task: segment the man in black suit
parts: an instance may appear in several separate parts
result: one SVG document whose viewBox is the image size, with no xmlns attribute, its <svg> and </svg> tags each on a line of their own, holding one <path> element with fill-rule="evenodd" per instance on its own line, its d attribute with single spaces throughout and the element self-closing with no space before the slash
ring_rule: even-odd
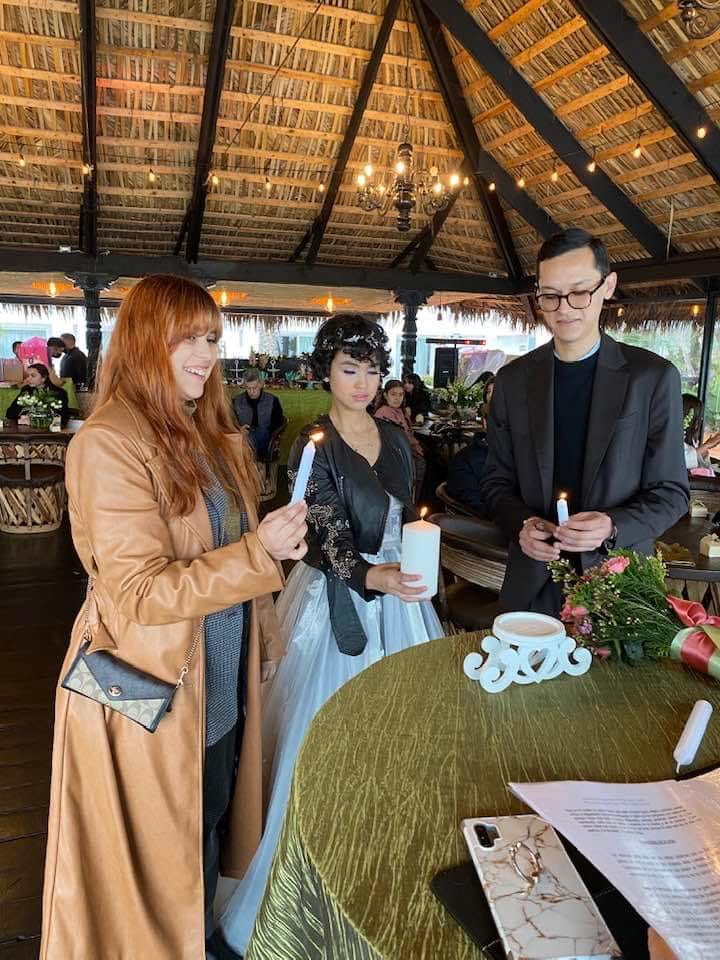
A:
<svg viewBox="0 0 720 960">
<path fill-rule="evenodd" d="M 536 301 L 554 340 L 498 371 L 489 420 L 489 453 L 481 485 L 488 515 L 504 529 L 510 540 L 509 562 L 500 600 L 508 610 L 528 609 L 558 615 L 561 603 L 560 587 L 550 580 L 547 563 L 566 555 L 582 570 L 599 562 L 614 546 L 651 554 L 655 540 L 688 510 L 688 482 L 684 459 L 680 376 L 673 365 L 651 352 L 621 344 L 599 330 L 602 303 L 613 295 L 617 281 L 604 244 L 583 230 L 569 229 L 545 241 L 538 255 Z M 556 502 L 562 492 L 567 495 L 570 522 L 557 526 Z"/>
<path fill-rule="evenodd" d="M 77 347 L 75 336 L 69 333 L 64 333 L 61 337 L 64 347 L 64 355 L 61 361 L 60 370 L 60 374 L 61 378 L 71 378 L 76 386 L 86 383 L 88 378 L 87 371 L 87 356 Z"/>
</svg>

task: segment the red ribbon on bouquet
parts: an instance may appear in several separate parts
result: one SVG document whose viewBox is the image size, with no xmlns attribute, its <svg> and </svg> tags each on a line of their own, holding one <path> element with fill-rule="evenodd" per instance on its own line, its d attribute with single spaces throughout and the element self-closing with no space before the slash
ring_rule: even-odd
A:
<svg viewBox="0 0 720 960">
<path fill-rule="evenodd" d="M 680 660 L 699 672 L 709 674 L 720 680 L 720 616 L 709 616 L 701 603 L 668 596 L 667 601 L 680 621 L 687 628 L 678 632 L 671 645 L 670 654 L 674 659 Z"/>
</svg>

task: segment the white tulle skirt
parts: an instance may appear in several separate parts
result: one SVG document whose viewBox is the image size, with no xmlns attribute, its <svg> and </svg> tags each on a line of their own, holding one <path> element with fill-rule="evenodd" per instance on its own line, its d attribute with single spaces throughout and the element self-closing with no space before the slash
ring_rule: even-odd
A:
<svg viewBox="0 0 720 960">
<path fill-rule="evenodd" d="M 350 591 L 368 640 L 365 650 L 358 656 L 348 656 L 339 651 L 331 628 L 325 575 L 302 562 L 294 567 L 276 606 L 282 630 L 288 641 L 287 652 L 279 668 L 263 711 L 263 736 L 276 743 L 271 784 L 271 794 L 264 836 L 247 873 L 233 893 L 221 918 L 225 938 L 236 951 L 245 954 L 262 899 L 280 833 L 297 755 L 311 721 L 322 705 L 347 681 L 379 659 L 411 646 L 442 636 L 441 624 L 430 602 L 406 603 L 389 594 L 366 602 Z M 365 557 L 371 564 L 400 561 L 402 510 L 398 501 L 392 501 L 380 554 Z"/>
</svg>

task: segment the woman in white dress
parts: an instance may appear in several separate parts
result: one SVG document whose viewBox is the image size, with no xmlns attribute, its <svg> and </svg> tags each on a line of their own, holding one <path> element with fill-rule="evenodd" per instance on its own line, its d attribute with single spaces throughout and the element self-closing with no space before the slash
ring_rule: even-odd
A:
<svg viewBox="0 0 720 960">
<path fill-rule="evenodd" d="M 388 368 L 387 336 L 379 325 L 357 314 L 330 318 L 317 333 L 312 360 L 315 374 L 333 394 L 330 415 L 302 431 L 289 456 L 289 476 L 292 483 L 307 435 L 321 428 L 325 438 L 319 443 L 307 492 L 309 547 L 305 560 L 295 566 L 275 608 L 288 646 L 264 710 L 264 734 L 276 741 L 265 835 L 248 871 L 231 898 L 221 921 L 225 937 L 235 950 L 245 953 L 263 896 L 285 812 L 295 761 L 311 720 L 327 699 L 351 678 L 382 657 L 443 635 L 440 623 L 430 602 L 417 600 L 424 587 L 416 577 L 400 573 L 402 524 L 417 518 L 413 502 L 413 458 L 407 438 L 397 425 L 375 420 L 365 411 Z"/>
</svg>

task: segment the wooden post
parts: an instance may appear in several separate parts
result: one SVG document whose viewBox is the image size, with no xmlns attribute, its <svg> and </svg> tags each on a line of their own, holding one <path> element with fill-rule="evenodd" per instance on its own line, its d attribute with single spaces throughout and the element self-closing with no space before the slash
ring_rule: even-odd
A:
<svg viewBox="0 0 720 960">
<path fill-rule="evenodd" d="M 703 434 L 705 407 L 710 381 L 715 325 L 717 314 L 718 301 L 720 297 L 720 280 L 711 281 L 710 289 L 707 296 L 703 330 L 703 337 L 701 349 L 700 366 L 698 382 L 698 397 L 703 405 L 703 413 L 700 428 L 700 438 Z"/>
<path fill-rule="evenodd" d="M 86 385 L 89 390 L 94 390 L 97 371 L 100 359 L 102 342 L 101 321 L 100 293 L 111 286 L 118 277 L 105 274 L 85 273 L 78 273 L 69 276 L 75 285 L 83 291 L 86 311 L 86 341 L 88 353 L 88 380 Z"/>
<path fill-rule="evenodd" d="M 432 293 L 413 290 L 397 290 L 394 302 L 400 303 L 403 309 L 404 317 L 401 344 L 402 377 L 404 377 L 414 372 L 417 342 L 417 314 L 419 307 L 425 304 Z"/>
</svg>

